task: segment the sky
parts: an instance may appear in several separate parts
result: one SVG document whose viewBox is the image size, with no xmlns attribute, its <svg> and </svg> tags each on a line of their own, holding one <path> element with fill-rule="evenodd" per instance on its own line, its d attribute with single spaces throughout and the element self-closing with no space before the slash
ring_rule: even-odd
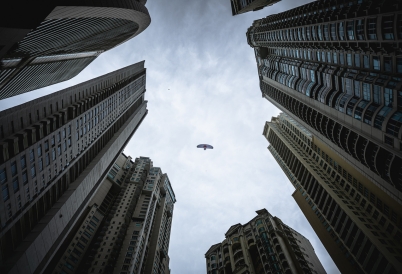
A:
<svg viewBox="0 0 402 274">
<path fill-rule="evenodd" d="M 212 245 L 223 241 L 225 232 L 234 224 L 246 223 L 256 215 L 255 211 L 264 208 L 310 240 L 327 273 L 340 273 L 291 195 L 295 190 L 267 148 L 269 144 L 262 134 L 265 122 L 281 112 L 269 102 L 262 98 L 253 49 L 247 44 L 246 33 L 253 21 L 312 1 L 309 0 L 285 0 L 259 11 L 231 16 L 230 0 L 206 0 L 200 1 L 178 0 L 149 0 L 146 5 L 152 18 L 151 24 L 144 32 L 127 42 L 101 55 L 77 76 L 68 81 L 0 101 L 0 111 L 132 64 L 144 60 L 147 71 L 146 97 L 149 113 L 123 152 L 133 157 L 146 156 L 152 159 L 154 166 L 160 167 L 169 177 L 177 199 L 174 210 L 169 252 L 171 273 L 206 273 L 205 253 Z M 201 143 L 211 144 L 215 149 L 205 151 L 195 147 Z"/>
</svg>

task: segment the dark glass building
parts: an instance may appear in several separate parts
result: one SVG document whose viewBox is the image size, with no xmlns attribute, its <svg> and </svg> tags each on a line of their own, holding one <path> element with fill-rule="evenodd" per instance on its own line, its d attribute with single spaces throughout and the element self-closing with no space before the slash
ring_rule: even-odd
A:
<svg viewBox="0 0 402 274">
<path fill-rule="evenodd" d="M 402 80 L 402 51 L 400 45 L 402 38 L 402 6 L 400 1 L 389 0 L 365 1 L 320 0 L 255 21 L 247 32 L 248 43 L 255 51 L 262 95 L 280 109 L 304 126 L 314 135 L 351 164 L 392 198 L 401 204 L 402 190 Z"/>
<path fill-rule="evenodd" d="M 1 187 L 0 208 L 0 273 L 40 273 L 52 258 L 87 208 L 88 203 L 96 192 L 116 160 L 147 114 L 147 103 L 144 99 L 146 79 L 146 72 L 143 61 L 71 87 L 0 112 L 0 183 Z"/>
<path fill-rule="evenodd" d="M 108 0 L 95 2 L 88 0 L 81 1 L 73 0 L 56 0 L 51 2 L 33 3 L 15 3 L 2 8 L 2 15 L 0 19 L 0 99 L 6 98 L 44 87 L 70 79 L 78 74 L 100 54 L 132 38 L 142 32 L 150 23 L 150 17 L 145 5 L 146 0 L 128 0 L 116 1 Z"/>
<path fill-rule="evenodd" d="M 239 14 L 240 14 L 251 11 L 255 11 L 260 10 L 267 6 L 270 6 L 282 0 L 230 0 L 231 2 L 232 14 L 233 16 Z"/>
</svg>

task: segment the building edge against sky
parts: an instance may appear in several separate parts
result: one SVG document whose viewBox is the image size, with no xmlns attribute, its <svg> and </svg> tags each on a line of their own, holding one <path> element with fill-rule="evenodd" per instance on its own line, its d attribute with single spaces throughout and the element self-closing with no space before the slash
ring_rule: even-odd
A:
<svg viewBox="0 0 402 274">
<path fill-rule="evenodd" d="M 1 258 L 0 268 L 3 273 L 33 273 L 45 267 L 79 218 L 111 167 L 147 114 L 147 103 L 144 99 L 146 79 L 146 71 L 143 61 L 71 87 L 0 112 L 0 181 L 2 189 L 2 196 L 0 200 L 0 254 Z"/>
<path fill-rule="evenodd" d="M 326 273 L 313 248 L 308 239 L 290 227 L 285 224 L 277 217 L 272 216 L 266 209 L 256 210 L 257 216 L 244 225 L 238 224 L 231 226 L 225 234 L 226 239 L 222 242 L 211 246 L 209 250 L 205 253 L 207 274 L 214 274 L 223 273 L 227 274 L 236 273 L 306 273 L 324 274 Z"/>
<path fill-rule="evenodd" d="M 267 6 L 270 6 L 282 0 L 230 0 L 231 5 L 232 13 L 233 16 L 247 12 L 260 10 Z"/>
<path fill-rule="evenodd" d="M 120 1 L 105 0 L 96 2 L 87 0 L 54 0 L 56 1 L 28 2 L 14 2 L 2 7 L 3 14 L 0 20 L 0 80 L 0 100 L 71 79 L 79 73 L 102 53 L 134 37 L 147 28 L 151 20 L 144 0 Z"/>
<path fill-rule="evenodd" d="M 168 175 L 163 173 L 159 167 L 154 167 L 152 161 L 146 157 L 138 157 L 133 162 L 131 157 L 122 153 L 112 167 L 97 192 L 89 203 L 81 219 L 72 230 L 65 243 L 48 267 L 46 272 L 55 274 L 90 273 L 170 273 L 168 251 L 174 204 L 176 200 Z"/>
<path fill-rule="evenodd" d="M 345 161 L 335 152 L 288 115 L 282 113 L 265 124 L 263 134 L 270 144 L 268 148 L 293 185 L 296 190 L 292 195 L 338 268 L 343 273 L 397 273 L 398 269 L 402 269 L 402 253 L 401 242 L 402 232 L 400 228 L 401 216 L 402 211 L 400 205 L 359 172 L 354 166 Z"/>
<path fill-rule="evenodd" d="M 401 6 L 393 1 L 317 1 L 255 21 L 247 32 L 247 40 L 250 46 L 254 48 L 260 80 L 262 96 L 303 125 L 319 139 L 370 180 L 400 204 L 402 204 L 402 116 L 402 94 L 400 90 L 402 83 L 402 51 L 400 47 L 394 47 L 402 38 L 400 25 L 396 24 L 402 20 Z"/>
</svg>

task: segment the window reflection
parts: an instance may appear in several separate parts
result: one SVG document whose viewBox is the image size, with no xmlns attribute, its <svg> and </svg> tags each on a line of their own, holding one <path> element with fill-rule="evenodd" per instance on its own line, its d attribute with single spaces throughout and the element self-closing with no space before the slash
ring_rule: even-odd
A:
<svg viewBox="0 0 402 274">
<path fill-rule="evenodd" d="M 371 40 L 377 40 L 377 18 L 369 18 L 368 21 L 368 39 Z"/>
<path fill-rule="evenodd" d="M 347 24 L 347 30 L 348 40 L 355 40 L 354 35 L 354 21 L 348 21 Z"/>
<path fill-rule="evenodd" d="M 373 69 L 376 70 L 380 70 L 380 58 L 377 56 L 373 56 Z"/>
<path fill-rule="evenodd" d="M 344 26 L 344 22 L 340 22 L 338 25 L 339 40 L 345 40 Z"/>
<path fill-rule="evenodd" d="M 382 19 L 382 27 L 383 39 L 388 40 L 394 40 L 394 15 L 390 15 L 392 16 L 384 16 Z"/>
</svg>

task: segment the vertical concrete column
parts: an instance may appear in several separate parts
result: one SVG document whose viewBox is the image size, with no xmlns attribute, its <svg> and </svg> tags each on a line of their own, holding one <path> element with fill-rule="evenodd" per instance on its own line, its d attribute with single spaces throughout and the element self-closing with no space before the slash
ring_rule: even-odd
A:
<svg viewBox="0 0 402 274">
<path fill-rule="evenodd" d="M 230 259 L 232 271 L 234 271 L 235 267 L 234 258 L 232 248 L 232 242 L 231 238 L 227 239 L 231 242 L 228 245 Z"/>
<path fill-rule="evenodd" d="M 248 249 L 247 243 L 245 238 L 244 235 L 240 235 L 242 236 L 239 236 L 240 240 L 240 242 L 243 254 L 243 257 L 245 261 L 245 263 L 248 267 L 248 269 L 250 272 L 250 274 L 254 274 L 255 272 L 252 261 L 249 254 Z"/>
</svg>

